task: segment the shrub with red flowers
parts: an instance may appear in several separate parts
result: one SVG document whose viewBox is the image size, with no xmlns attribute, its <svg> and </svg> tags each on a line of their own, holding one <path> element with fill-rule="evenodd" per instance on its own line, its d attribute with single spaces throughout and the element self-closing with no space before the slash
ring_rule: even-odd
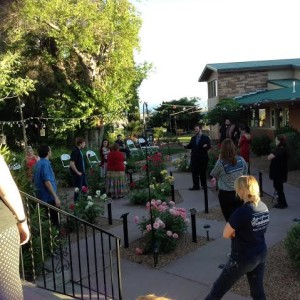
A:
<svg viewBox="0 0 300 300">
<path fill-rule="evenodd" d="M 143 217 L 141 221 L 138 220 L 140 219 L 136 216 L 134 220 L 142 232 L 142 233 L 145 238 L 145 240 L 141 248 L 136 249 L 136 254 L 146 254 L 153 251 L 153 246 L 158 244 L 159 252 L 168 253 L 172 251 L 176 248 L 177 242 L 181 235 L 186 232 L 189 221 L 186 217 L 186 211 L 184 208 L 180 208 L 176 207 L 174 202 L 170 201 L 169 203 L 154 199 L 149 202 L 145 205 L 149 215 Z M 153 227 L 151 224 L 151 220 L 150 207 L 152 213 Z"/>
<path fill-rule="evenodd" d="M 86 169 L 86 174 L 88 186 L 90 193 L 95 194 L 96 191 L 100 189 L 103 194 L 105 191 L 105 181 L 103 177 L 101 177 L 101 169 L 99 165 L 97 164 L 93 164 L 92 166 Z"/>
<path fill-rule="evenodd" d="M 162 170 L 165 169 L 165 165 L 162 154 L 158 152 L 151 156 L 148 156 L 148 165 L 150 176 L 156 178 L 157 182 L 161 182 L 163 178 L 162 174 L 161 173 Z M 146 171 L 147 167 L 147 165 L 144 165 L 143 168 L 144 171 Z"/>
</svg>

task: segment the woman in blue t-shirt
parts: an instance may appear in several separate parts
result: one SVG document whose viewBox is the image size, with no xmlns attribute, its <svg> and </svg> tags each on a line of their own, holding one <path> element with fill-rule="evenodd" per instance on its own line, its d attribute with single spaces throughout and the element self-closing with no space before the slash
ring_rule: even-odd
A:
<svg viewBox="0 0 300 300">
<path fill-rule="evenodd" d="M 267 206 L 260 200 L 259 186 L 254 176 L 241 176 L 235 180 L 235 190 L 237 194 L 243 201 L 244 205 L 236 209 L 230 217 L 228 223 L 226 223 L 223 233 L 223 237 L 231 240 L 231 254 L 223 270 L 219 277 L 215 282 L 210 293 L 205 299 L 208 300 L 214 300 L 221 299 L 225 294 L 242 276 L 246 274 L 250 287 L 251 298 L 258 300 L 265 300 L 266 298 L 263 285 L 263 281 L 267 248 L 265 241 L 265 233 L 269 223 L 269 214 Z"/>
</svg>

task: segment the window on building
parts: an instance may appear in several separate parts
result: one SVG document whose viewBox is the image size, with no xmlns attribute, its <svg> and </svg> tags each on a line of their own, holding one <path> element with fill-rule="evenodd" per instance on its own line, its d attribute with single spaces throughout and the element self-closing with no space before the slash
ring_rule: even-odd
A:
<svg viewBox="0 0 300 300">
<path fill-rule="evenodd" d="M 258 127 L 259 125 L 259 113 L 258 109 L 252 109 L 251 112 L 251 127 Z"/>
<path fill-rule="evenodd" d="M 259 109 L 259 127 L 265 127 L 266 125 L 266 109 Z"/>
<path fill-rule="evenodd" d="M 284 121 L 284 112 L 282 108 L 279 108 L 278 111 L 278 122 L 279 128 L 281 128 L 285 126 Z"/>
<path fill-rule="evenodd" d="M 214 80 L 208 83 L 208 98 L 212 98 L 217 97 L 217 80 Z"/>
</svg>

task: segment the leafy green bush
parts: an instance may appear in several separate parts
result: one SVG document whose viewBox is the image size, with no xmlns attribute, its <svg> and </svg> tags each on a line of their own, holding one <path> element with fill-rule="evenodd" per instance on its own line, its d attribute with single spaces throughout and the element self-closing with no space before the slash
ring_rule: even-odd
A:
<svg viewBox="0 0 300 300">
<path fill-rule="evenodd" d="M 24 158 L 24 154 L 23 152 L 19 153 L 15 153 L 10 150 L 7 146 L 1 146 L 0 149 L 0 153 L 4 158 L 6 162 L 10 169 L 11 174 L 14 179 L 19 190 L 20 190 L 27 193 L 32 195 L 33 193 L 33 187 L 29 177 L 28 176 L 26 164 Z"/>
<path fill-rule="evenodd" d="M 146 204 L 149 199 L 160 199 L 165 201 L 169 197 L 171 196 L 171 186 L 174 182 L 174 177 L 169 175 L 167 170 L 160 171 L 161 179 L 158 183 L 157 177 L 149 177 L 149 184 L 146 176 L 142 177 L 139 181 L 131 183 L 131 191 L 129 195 L 130 202 L 135 205 Z M 144 188 L 149 186 L 150 190 L 150 196 L 149 193 L 149 189 Z"/>
<path fill-rule="evenodd" d="M 29 213 L 30 217 L 29 219 L 30 223 L 31 242 L 27 243 L 22 247 L 22 251 L 25 274 L 26 279 L 30 280 L 33 276 L 32 263 L 32 258 L 34 259 L 35 275 L 41 274 L 44 263 L 59 247 L 59 234 L 58 230 L 54 226 L 50 226 L 49 220 L 45 208 L 34 204 L 29 204 Z M 41 232 L 44 235 L 41 238 Z M 43 239 L 43 243 L 41 243 L 41 239 Z M 32 249 L 33 255 L 31 252 Z"/>
<path fill-rule="evenodd" d="M 73 190 L 79 194 L 79 200 L 75 204 L 71 203 L 70 205 L 68 201 L 63 201 L 64 205 L 63 209 L 73 215 L 92 224 L 96 224 L 96 219 L 100 216 L 104 215 L 105 209 L 105 204 L 107 200 L 107 194 L 101 194 L 101 190 L 97 190 L 96 192 L 92 197 L 90 191 L 85 186 L 81 192 L 77 187 Z M 79 224 L 75 218 L 69 218 L 63 223 L 62 227 L 67 230 L 72 232 L 76 229 Z"/>
<path fill-rule="evenodd" d="M 300 222 L 297 222 L 297 224 L 293 226 L 289 232 L 288 231 L 287 237 L 285 241 L 285 246 L 289 255 L 289 257 L 291 261 L 295 266 L 300 273 Z"/>
<path fill-rule="evenodd" d="M 179 208 L 175 207 L 175 203 L 171 201 L 169 203 L 158 200 L 152 200 L 151 203 L 147 202 L 146 209 L 150 211 L 150 204 L 151 206 L 152 216 L 154 221 L 153 226 L 154 234 L 152 233 L 151 220 L 150 212 L 146 217 L 143 217 L 140 223 L 138 217 L 135 217 L 135 222 L 138 226 L 143 234 L 145 238 L 145 242 L 141 250 L 140 248 L 139 254 L 146 254 L 153 251 L 153 248 L 156 243 L 159 252 L 168 253 L 173 251 L 176 247 L 178 239 L 185 232 L 186 232 L 188 220 L 186 218 L 186 210 L 183 208 Z"/>
<path fill-rule="evenodd" d="M 156 140 L 160 141 L 161 139 L 167 131 L 167 129 L 163 127 L 154 127 L 154 136 Z"/>
<path fill-rule="evenodd" d="M 190 171 L 190 160 L 187 154 L 180 154 L 178 158 L 173 161 L 172 163 L 177 169 L 178 170 L 184 172 Z"/>
<path fill-rule="evenodd" d="M 253 138 L 251 144 L 251 148 L 254 154 L 255 154 L 258 156 L 266 155 L 270 153 L 270 145 L 272 141 L 270 137 L 266 135 L 264 135 L 262 136 Z"/>
<path fill-rule="evenodd" d="M 135 189 L 137 190 L 132 190 L 129 194 L 130 203 L 136 205 L 146 204 L 148 200 L 149 196 L 149 192 L 148 189 Z"/>
<path fill-rule="evenodd" d="M 164 132 L 162 137 L 160 138 L 160 142 L 170 143 L 174 143 L 178 142 L 178 137 L 175 135 L 169 132 Z"/>
<path fill-rule="evenodd" d="M 97 164 L 96 164 L 91 167 L 87 169 L 86 168 L 87 185 L 88 183 L 89 193 L 91 195 L 95 195 L 98 190 L 99 192 L 99 189 L 102 195 L 105 191 L 105 178 L 103 177 L 101 177 L 101 170 L 99 165 Z"/>
</svg>

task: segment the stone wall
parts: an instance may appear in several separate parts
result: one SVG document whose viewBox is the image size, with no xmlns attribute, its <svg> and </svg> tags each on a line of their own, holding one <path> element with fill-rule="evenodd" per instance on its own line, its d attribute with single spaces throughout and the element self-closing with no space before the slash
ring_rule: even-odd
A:
<svg viewBox="0 0 300 300">
<path fill-rule="evenodd" d="M 218 95 L 219 99 L 231 98 L 248 93 L 257 91 L 258 90 L 267 89 L 268 73 L 265 71 L 254 71 L 252 72 L 228 73 L 220 73 L 218 77 Z"/>
</svg>

